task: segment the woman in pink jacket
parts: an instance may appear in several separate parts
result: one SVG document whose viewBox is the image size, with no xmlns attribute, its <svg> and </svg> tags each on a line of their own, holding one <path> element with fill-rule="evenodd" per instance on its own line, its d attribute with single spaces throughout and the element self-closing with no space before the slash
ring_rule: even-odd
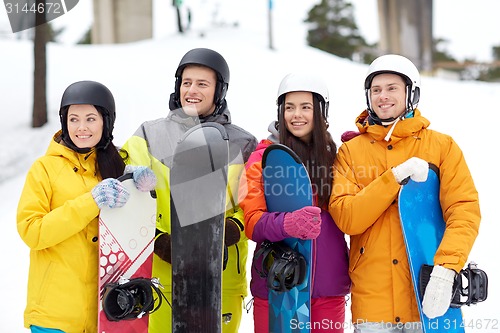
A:
<svg viewBox="0 0 500 333">
<path fill-rule="evenodd" d="M 332 178 L 332 167 L 336 154 L 336 146 L 327 130 L 328 102 L 328 90 L 322 81 L 308 74 L 293 73 L 286 76 L 281 82 L 278 93 L 278 121 L 271 124 L 269 128 L 271 135 L 268 139 L 261 141 L 246 165 L 246 175 L 242 178 L 240 190 L 240 205 L 244 211 L 247 236 L 257 243 L 257 252 L 263 241 L 277 242 L 290 237 L 313 240 L 313 251 L 311 293 L 311 322 L 297 324 L 301 327 L 310 327 L 312 332 L 343 332 L 345 313 L 345 296 L 350 292 L 350 280 L 348 276 L 348 250 L 344 235 L 338 228 L 326 209 L 331 192 Z M 262 155 L 266 147 L 277 142 L 284 144 L 292 149 L 300 158 L 308 170 L 313 188 L 314 206 L 308 206 L 293 212 L 285 213 L 268 212 L 264 195 L 262 179 Z M 266 279 L 260 276 L 256 269 L 259 259 L 254 259 L 252 270 L 251 291 L 254 298 L 254 320 L 256 333 L 268 332 L 268 290 L 266 286 Z"/>
</svg>

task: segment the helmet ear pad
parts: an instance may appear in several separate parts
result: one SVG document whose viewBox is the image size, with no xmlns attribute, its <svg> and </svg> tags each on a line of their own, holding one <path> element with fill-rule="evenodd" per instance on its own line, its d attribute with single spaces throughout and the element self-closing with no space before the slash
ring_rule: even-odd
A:
<svg viewBox="0 0 500 333">
<path fill-rule="evenodd" d="M 413 98 L 411 102 L 414 106 L 415 105 L 419 102 L 420 96 L 420 87 L 416 86 L 418 87 L 415 87 L 413 94 Z"/>
<path fill-rule="evenodd" d="M 180 87 L 182 79 L 182 77 L 178 76 L 177 76 L 175 80 L 175 84 L 174 91 L 175 92 L 170 95 L 169 104 L 169 108 L 172 110 L 176 109 L 181 108 L 180 95 Z"/>
<path fill-rule="evenodd" d="M 225 83 L 219 79 L 218 79 L 215 93 L 214 98 L 214 103 L 217 107 L 218 106 L 222 103 L 226 96 L 228 88 L 228 83 Z"/>
</svg>

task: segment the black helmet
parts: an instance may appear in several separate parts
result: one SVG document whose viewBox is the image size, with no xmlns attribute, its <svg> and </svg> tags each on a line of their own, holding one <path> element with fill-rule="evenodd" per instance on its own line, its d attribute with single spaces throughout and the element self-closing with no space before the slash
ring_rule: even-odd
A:
<svg viewBox="0 0 500 333">
<path fill-rule="evenodd" d="M 113 139 L 112 133 L 116 116 L 115 109 L 115 104 L 113 96 L 110 90 L 101 83 L 93 81 L 80 81 L 74 83 L 67 87 L 62 97 L 59 113 L 62 129 L 62 137 L 65 143 L 72 149 L 80 153 L 88 152 L 90 148 L 78 148 L 71 140 L 68 132 L 67 123 L 67 113 L 70 105 L 74 105 L 85 104 L 94 105 L 101 114 L 103 118 L 104 122 L 103 134 L 101 140 L 95 147 L 105 149 Z"/>
<path fill-rule="evenodd" d="M 180 87 L 182 79 L 182 72 L 186 66 L 192 64 L 205 66 L 215 71 L 217 78 L 217 84 L 214 99 L 214 103 L 216 106 L 215 113 L 216 115 L 220 111 L 226 95 L 230 78 L 230 74 L 228 64 L 221 54 L 213 50 L 205 48 L 198 48 L 188 51 L 182 58 L 175 73 L 176 80 L 175 85 L 175 90 L 171 97 L 171 102 L 170 104 L 171 108 L 181 108 L 180 99 Z"/>
</svg>

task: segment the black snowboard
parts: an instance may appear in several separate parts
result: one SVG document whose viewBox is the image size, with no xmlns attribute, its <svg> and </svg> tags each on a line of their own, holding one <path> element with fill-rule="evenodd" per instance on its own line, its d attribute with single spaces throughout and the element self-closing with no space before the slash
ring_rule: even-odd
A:
<svg viewBox="0 0 500 333">
<path fill-rule="evenodd" d="M 222 332 L 222 315 L 221 302 L 224 224 L 227 178 L 228 152 L 228 138 L 223 126 L 215 123 L 197 125 L 185 134 L 176 147 L 170 172 L 171 206 L 172 272 L 172 332 L 193 333 L 209 332 L 213 333 Z"/>
</svg>

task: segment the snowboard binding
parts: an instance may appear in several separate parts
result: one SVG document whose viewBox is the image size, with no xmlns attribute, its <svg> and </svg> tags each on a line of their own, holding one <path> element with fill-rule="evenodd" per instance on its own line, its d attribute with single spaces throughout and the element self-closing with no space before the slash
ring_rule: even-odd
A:
<svg viewBox="0 0 500 333">
<path fill-rule="evenodd" d="M 228 324 L 229 324 L 232 319 L 232 313 L 226 313 L 222 314 L 222 322 L 227 325 Z"/>
<path fill-rule="evenodd" d="M 121 278 L 118 283 L 109 283 L 105 285 L 102 294 L 102 306 L 106 316 L 109 321 L 131 320 L 138 318 L 142 318 L 143 315 L 152 313 L 158 309 L 162 303 L 162 298 L 168 301 L 159 288 L 162 287 L 157 279 L 135 278 L 130 280 Z M 155 303 L 158 298 L 158 303 L 155 308 Z M 154 293 L 158 296 L 155 300 Z"/>
<path fill-rule="evenodd" d="M 487 274 L 482 270 L 478 268 L 476 263 L 470 262 L 466 268 L 461 270 L 457 275 L 454 282 L 453 289 L 452 299 L 450 307 L 455 308 L 459 308 L 464 305 L 470 306 L 472 304 L 476 304 L 487 299 L 488 279 Z M 425 289 L 429 281 L 433 266 L 429 265 L 422 265 L 420 272 L 419 278 L 421 294 L 423 296 Z"/>
<path fill-rule="evenodd" d="M 306 277 L 307 266 L 305 258 L 302 254 L 293 250 L 282 242 L 276 242 L 264 241 L 261 245 L 260 249 L 255 253 L 254 261 L 254 267 L 261 278 L 266 278 L 267 288 L 279 292 L 286 292 L 303 283 Z M 256 267 L 255 263 L 259 261 L 259 257 L 261 257 L 261 268 Z"/>
</svg>

